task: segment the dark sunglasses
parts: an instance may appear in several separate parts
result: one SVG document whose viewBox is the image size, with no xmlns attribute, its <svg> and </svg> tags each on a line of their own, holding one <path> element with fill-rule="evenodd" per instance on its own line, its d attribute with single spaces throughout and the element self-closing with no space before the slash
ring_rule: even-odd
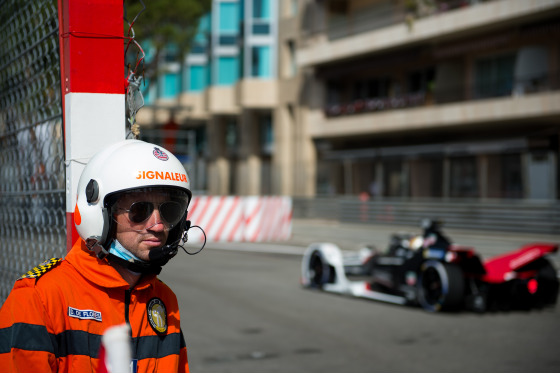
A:
<svg viewBox="0 0 560 374">
<path fill-rule="evenodd" d="M 166 201 L 158 204 L 158 210 L 162 219 L 167 223 L 173 226 L 177 224 L 184 215 L 186 206 L 176 201 Z M 119 208 L 118 209 L 128 212 L 128 219 L 133 223 L 141 223 L 147 221 L 151 216 L 154 210 L 154 202 L 143 201 L 141 202 L 136 202 L 131 205 L 129 209 Z"/>
</svg>

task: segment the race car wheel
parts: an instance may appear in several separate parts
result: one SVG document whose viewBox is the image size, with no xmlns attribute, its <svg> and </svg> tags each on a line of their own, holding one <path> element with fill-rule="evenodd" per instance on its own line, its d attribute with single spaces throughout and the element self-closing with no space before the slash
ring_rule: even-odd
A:
<svg viewBox="0 0 560 374">
<path fill-rule="evenodd" d="M 537 292 L 539 297 L 538 302 L 543 305 L 553 305 L 557 302 L 559 287 L 559 282 L 557 276 L 556 271 L 553 265 L 547 260 L 543 258 L 540 262 L 538 272 L 537 279 L 540 286 Z"/>
<path fill-rule="evenodd" d="M 419 282 L 418 299 L 419 304 L 427 311 L 436 312 L 442 310 L 448 310 L 456 308 L 462 305 L 464 297 L 464 278 L 461 270 L 458 266 L 429 260 L 422 265 Z"/>
<path fill-rule="evenodd" d="M 559 283 L 556 271 L 553 265 L 545 258 L 540 258 L 518 270 L 521 272 L 536 272 L 535 276 L 524 280 L 518 280 L 512 283 L 516 287 L 511 287 L 510 296 L 508 300 L 508 306 L 515 309 L 521 309 L 542 308 L 547 306 L 556 304 L 559 288 Z"/>
<path fill-rule="evenodd" d="M 329 283 L 332 279 L 334 275 L 334 270 L 325 260 L 321 252 L 316 251 L 312 253 L 309 262 L 309 266 L 308 270 L 309 274 L 310 286 L 317 288 L 322 288 L 324 284 Z"/>
</svg>

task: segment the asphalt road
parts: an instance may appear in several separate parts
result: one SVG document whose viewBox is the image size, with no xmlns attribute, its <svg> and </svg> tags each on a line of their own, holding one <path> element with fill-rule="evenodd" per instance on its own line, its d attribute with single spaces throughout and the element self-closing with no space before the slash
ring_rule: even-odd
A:
<svg viewBox="0 0 560 374">
<path fill-rule="evenodd" d="M 297 225 L 292 242 L 269 244 L 230 244 L 212 243 L 198 255 L 192 256 L 180 253 L 164 269 L 160 277 L 175 290 L 180 303 L 182 324 L 188 346 L 191 371 L 196 372 L 560 372 L 560 306 L 528 312 L 496 312 L 480 315 L 469 312 L 449 314 L 431 314 L 417 308 L 399 306 L 302 289 L 299 284 L 301 253 L 303 249 L 298 240 L 314 234 L 304 225 Z M 360 240 L 359 235 L 339 227 L 324 232 L 334 232 L 349 243 Z"/>
</svg>

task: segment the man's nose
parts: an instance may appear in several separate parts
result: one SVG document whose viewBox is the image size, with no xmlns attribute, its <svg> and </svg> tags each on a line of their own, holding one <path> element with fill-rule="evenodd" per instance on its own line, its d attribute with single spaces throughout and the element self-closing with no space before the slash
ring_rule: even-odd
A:
<svg viewBox="0 0 560 374">
<path fill-rule="evenodd" d="M 147 222 L 147 229 L 154 231 L 162 231 L 165 229 L 165 225 L 161 217 L 161 215 L 157 207 L 156 206 Z"/>
</svg>

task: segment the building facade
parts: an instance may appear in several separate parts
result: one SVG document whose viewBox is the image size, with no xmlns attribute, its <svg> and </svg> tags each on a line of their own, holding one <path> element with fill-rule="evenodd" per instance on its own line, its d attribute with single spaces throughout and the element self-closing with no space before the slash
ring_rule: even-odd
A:
<svg viewBox="0 0 560 374">
<path fill-rule="evenodd" d="M 318 196 L 323 195 L 367 195 L 374 198 L 530 199 L 555 200 L 559 197 L 560 89 L 560 0 L 419 1 L 361 0 L 251 0 L 239 1 L 215 0 L 211 14 L 203 21 L 192 52 L 183 63 L 183 89 L 171 101 L 162 95 L 139 113 L 139 122 L 146 127 L 177 122 L 180 129 L 195 131 L 198 146 L 196 176 L 205 182 L 197 187 L 213 194 Z"/>
</svg>

